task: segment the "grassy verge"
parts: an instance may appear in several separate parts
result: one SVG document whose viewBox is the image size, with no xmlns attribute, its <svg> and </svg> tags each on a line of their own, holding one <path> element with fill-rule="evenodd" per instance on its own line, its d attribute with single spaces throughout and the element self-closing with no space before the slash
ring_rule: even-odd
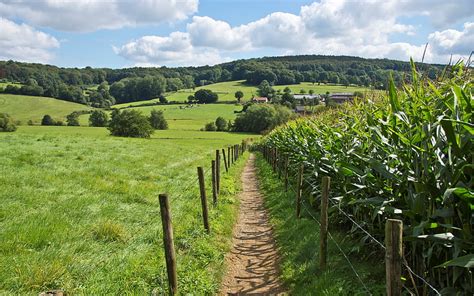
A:
<svg viewBox="0 0 474 296">
<path fill-rule="evenodd" d="M 319 270 L 319 226 L 303 207 L 301 219 L 295 219 L 295 197 L 292 191 L 285 192 L 284 185 L 272 171 L 270 167 L 259 154 L 256 161 L 261 188 L 265 197 L 265 204 L 270 214 L 270 221 L 274 228 L 274 232 L 281 257 L 281 267 L 282 279 L 288 288 L 291 295 L 306 295 L 310 293 L 314 295 L 365 295 L 369 293 L 359 281 L 350 266 L 333 241 L 328 240 L 328 267 L 325 271 Z M 348 256 L 355 269 L 370 292 L 375 295 L 384 294 L 385 287 L 384 278 L 384 268 L 383 257 L 378 256 L 374 259 L 369 260 L 360 254 L 351 256 L 351 250 L 354 244 L 347 233 L 332 228 L 330 223 L 329 229 L 335 240 Z M 319 219 L 319 214 L 310 208 L 308 209 L 314 218 Z"/>
</svg>

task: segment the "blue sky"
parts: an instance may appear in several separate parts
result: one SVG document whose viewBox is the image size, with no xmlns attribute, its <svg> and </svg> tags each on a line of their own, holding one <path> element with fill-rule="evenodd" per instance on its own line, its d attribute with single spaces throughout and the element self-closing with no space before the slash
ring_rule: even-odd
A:
<svg viewBox="0 0 474 296">
<path fill-rule="evenodd" d="M 352 55 L 372 58 L 421 59 L 425 43 L 429 43 L 426 61 L 446 64 L 452 54 L 456 58 L 466 58 L 474 48 L 474 2 L 470 0 L 443 1 L 439 0 L 367 0 L 363 1 L 343 0 L 302 1 L 296 0 L 170 0 L 46 1 L 18 1 L 0 0 L 0 59 L 47 63 L 67 67 L 103 67 L 118 68 L 134 66 L 180 66 L 214 64 L 235 59 L 275 55 L 302 54 Z"/>
</svg>

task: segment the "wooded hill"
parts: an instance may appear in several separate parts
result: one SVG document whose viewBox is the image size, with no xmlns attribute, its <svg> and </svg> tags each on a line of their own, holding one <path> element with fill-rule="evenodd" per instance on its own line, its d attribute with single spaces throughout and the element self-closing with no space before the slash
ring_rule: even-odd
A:
<svg viewBox="0 0 474 296">
<path fill-rule="evenodd" d="M 24 84 L 22 88 L 13 86 L 6 87 L 4 92 L 30 95 L 47 96 L 100 107 L 106 107 L 116 103 L 120 103 L 157 98 L 166 92 L 176 91 L 219 82 L 235 80 L 245 80 L 252 85 L 259 85 L 264 79 L 275 85 L 296 84 L 302 82 L 348 84 L 385 89 L 391 72 L 395 83 L 399 84 L 405 79 L 410 79 L 410 66 L 408 62 L 384 59 L 367 59 L 356 57 L 340 56 L 304 55 L 300 56 L 266 57 L 234 61 L 213 66 L 168 68 L 164 67 L 146 68 L 140 67 L 119 69 L 99 68 L 62 68 L 49 65 L 25 63 L 10 61 L 0 61 L 0 79 L 4 81 L 17 82 Z M 435 78 L 443 69 L 444 65 L 421 64 L 417 66 L 431 78 Z M 99 89 L 92 89 L 87 87 L 103 84 Z"/>
</svg>

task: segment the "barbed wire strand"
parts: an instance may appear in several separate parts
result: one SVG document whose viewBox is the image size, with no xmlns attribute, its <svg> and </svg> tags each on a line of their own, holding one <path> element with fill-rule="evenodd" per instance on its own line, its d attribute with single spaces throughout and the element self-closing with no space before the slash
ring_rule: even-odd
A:
<svg viewBox="0 0 474 296">
<path fill-rule="evenodd" d="M 338 203 L 334 202 L 330 197 L 329 199 L 334 206 L 347 218 L 355 225 L 366 234 L 369 235 L 367 236 L 385 250 L 386 250 L 386 247 L 378 240 L 358 223 L 353 219 L 351 218 L 349 214 L 348 214 L 340 208 L 340 203 Z M 403 266 L 407 269 L 408 272 L 414 276 L 419 279 L 433 291 L 438 295 L 441 295 L 439 291 L 430 284 L 429 285 L 428 281 L 421 276 L 415 273 L 412 269 L 406 262 L 402 262 Z M 303 182 L 306 182 L 306 184 L 310 185 L 313 190 L 316 186 L 316 183 L 312 183 L 307 180 L 303 178 Z M 296 190 L 291 186 L 288 187 L 296 194 Z M 320 222 L 315 219 L 315 221 L 319 223 Z M 307 209 L 305 210 L 309 213 Z"/>
<path fill-rule="evenodd" d="M 358 273 L 350 260 L 341 247 L 337 242 L 332 235 L 328 229 L 327 233 L 329 237 L 333 242 L 339 250 L 346 260 L 354 273 L 359 281 L 367 292 L 371 295 L 373 295 L 372 294 L 365 284 L 364 282 Z M 306 206 L 304 202 L 301 202 L 301 203 L 303 207 L 313 220 L 315 221 L 321 226 L 320 222 L 313 216 Z"/>
</svg>

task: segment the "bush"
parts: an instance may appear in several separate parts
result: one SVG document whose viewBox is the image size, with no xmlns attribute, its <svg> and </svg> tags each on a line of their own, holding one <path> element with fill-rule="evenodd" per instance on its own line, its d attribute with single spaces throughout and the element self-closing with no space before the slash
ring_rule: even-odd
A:
<svg viewBox="0 0 474 296">
<path fill-rule="evenodd" d="M 261 133 L 269 131 L 277 126 L 286 122 L 291 119 L 294 115 L 291 110 L 286 107 L 279 105 L 275 105 L 263 104 L 259 105 L 255 104 L 248 107 L 245 113 L 240 114 L 235 120 L 233 130 L 240 132 L 246 132 Z"/>
<path fill-rule="evenodd" d="M 91 114 L 89 118 L 89 125 L 95 127 L 103 127 L 107 126 L 109 119 L 107 113 L 101 110 L 94 110 Z"/>
<path fill-rule="evenodd" d="M 67 125 L 70 126 L 80 126 L 79 121 L 79 113 L 75 112 L 70 113 L 72 114 L 67 115 Z"/>
<path fill-rule="evenodd" d="M 210 122 L 206 124 L 204 128 L 205 131 L 216 131 L 217 129 L 216 124 L 214 122 Z"/>
<path fill-rule="evenodd" d="M 155 129 L 163 130 L 168 129 L 168 124 L 165 118 L 164 117 L 163 111 L 159 110 L 152 110 L 151 113 L 149 120 L 152 127 Z"/>
<path fill-rule="evenodd" d="M 51 126 L 56 125 L 56 121 L 49 115 L 44 115 L 43 119 L 42 117 L 41 125 L 46 126 Z"/>
<path fill-rule="evenodd" d="M 147 117 L 140 112 L 135 110 L 123 110 L 125 111 L 113 110 L 111 120 L 108 128 L 113 136 L 132 137 L 149 138 L 154 131 Z"/>
<path fill-rule="evenodd" d="M 227 131 L 228 129 L 228 124 L 226 120 L 222 117 L 218 117 L 215 122 L 215 124 L 217 131 Z"/>
<path fill-rule="evenodd" d="M 8 114 L 4 113 L 0 113 L 0 132 L 12 132 L 16 131 L 17 128 L 13 120 Z"/>
<path fill-rule="evenodd" d="M 196 91 L 194 96 L 196 101 L 199 103 L 214 103 L 218 101 L 218 94 L 211 91 L 212 90 L 206 89 L 201 89 L 197 91 Z"/>
</svg>

